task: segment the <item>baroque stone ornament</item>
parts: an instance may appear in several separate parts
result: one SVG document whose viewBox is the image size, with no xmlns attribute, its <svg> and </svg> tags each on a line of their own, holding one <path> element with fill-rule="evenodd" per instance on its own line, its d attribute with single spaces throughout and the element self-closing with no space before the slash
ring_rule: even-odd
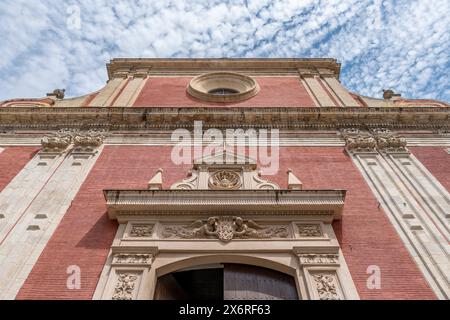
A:
<svg viewBox="0 0 450 320">
<path fill-rule="evenodd" d="M 336 273 L 317 273 L 312 275 L 313 280 L 314 280 L 319 299 L 322 300 L 340 300 L 341 298 L 338 291 Z"/>
<path fill-rule="evenodd" d="M 113 258 L 113 263 L 116 264 L 151 264 L 153 256 L 150 254 L 134 254 L 118 253 L 120 254 L 115 254 Z"/>
<path fill-rule="evenodd" d="M 372 130 L 372 132 L 376 139 L 378 149 L 382 150 L 397 151 L 406 151 L 407 142 L 405 137 L 396 135 L 388 129 L 384 128 L 379 128 Z"/>
<path fill-rule="evenodd" d="M 72 140 L 72 132 L 65 130 L 60 130 L 58 132 L 44 136 L 41 140 L 41 144 L 44 152 L 55 151 L 62 151 L 64 150 L 71 144 Z"/>
<path fill-rule="evenodd" d="M 319 264 L 317 265 L 326 264 L 339 264 L 339 256 L 336 254 L 300 254 L 299 256 L 300 262 L 301 264 L 306 265 L 306 264 L 310 265 Z"/>
<path fill-rule="evenodd" d="M 240 188 L 242 184 L 240 176 L 237 172 L 230 170 L 221 170 L 213 173 L 209 180 L 209 185 L 211 189 L 220 190 L 235 190 Z"/>
<path fill-rule="evenodd" d="M 112 298 L 112 300 L 133 300 L 136 283 L 138 279 L 138 274 L 136 273 L 119 273 L 117 281 Z"/>
<path fill-rule="evenodd" d="M 321 228 L 319 224 L 312 224 L 314 225 L 308 224 L 309 225 L 304 224 L 301 224 L 297 225 L 300 237 L 321 237 L 323 236 Z"/>
<path fill-rule="evenodd" d="M 396 152 L 401 151 L 407 151 L 407 141 L 405 137 L 397 135 L 387 128 L 379 128 L 373 129 L 369 132 L 361 133 L 360 129 L 350 128 L 341 130 L 341 133 L 345 140 L 347 150 L 353 152 L 376 151 L 375 150 Z"/>
<path fill-rule="evenodd" d="M 153 233 L 153 225 L 143 225 L 140 224 L 136 225 L 132 225 L 131 231 L 130 232 L 130 236 L 133 237 L 151 237 Z"/>
<path fill-rule="evenodd" d="M 73 142 L 75 147 L 80 147 L 84 148 L 89 147 L 98 147 L 103 144 L 104 139 L 105 135 L 104 131 L 100 131 L 90 130 L 91 131 L 76 133 L 73 137 Z"/>
<path fill-rule="evenodd" d="M 186 226 L 166 226 L 164 229 L 162 234 L 163 238 L 201 239 L 216 238 L 224 242 L 228 242 L 235 238 L 246 239 L 288 238 L 289 236 L 288 226 L 261 226 L 251 220 L 245 221 L 240 217 L 223 216 L 225 217 L 209 217 L 206 221 L 200 220 L 196 221 L 190 225 Z"/>
<path fill-rule="evenodd" d="M 352 151 L 375 151 L 377 144 L 376 139 L 369 134 L 363 134 L 359 129 L 355 128 L 347 128 L 340 131 L 342 135 L 345 140 L 347 150 Z"/>
<path fill-rule="evenodd" d="M 44 136 L 41 141 L 41 144 L 43 148 L 42 152 L 57 151 L 63 151 L 73 144 L 73 145 L 77 151 L 91 149 L 99 147 L 103 143 L 105 136 L 105 131 L 99 131 L 91 130 L 86 132 L 75 130 L 62 129 L 55 133 Z"/>
</svg>

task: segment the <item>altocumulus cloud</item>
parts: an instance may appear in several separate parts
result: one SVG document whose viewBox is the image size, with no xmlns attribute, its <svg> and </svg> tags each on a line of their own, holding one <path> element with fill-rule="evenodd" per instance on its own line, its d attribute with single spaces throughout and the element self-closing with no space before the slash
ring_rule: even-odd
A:
<svg viewBox="0 0 450 320">
<path fill-rule="evenodd" d="M 202 1 L 116 0 L 80 0 L 58 1 L 0 0 L 0 100 L 18 97 L 38 97 L 55 88 L 66 88 L 69 96 L 81 95 L 101 88 L 106 82 L 105 61 L 115 57 L 188 57 L 193 58 L 250 57 L 334 57 L 344 64 L 341 80 L 350 90 L 366 95 L 380 97 L 382 88 L 392 88 L 410 98 L 431 98 L 450 101 L 449 81 L 450 17 L 450 2 L 446 0 L 337 0 L 315 1 L 306 0 L 276 1 L 257 0 L 237 1 Z"/>
</svg>

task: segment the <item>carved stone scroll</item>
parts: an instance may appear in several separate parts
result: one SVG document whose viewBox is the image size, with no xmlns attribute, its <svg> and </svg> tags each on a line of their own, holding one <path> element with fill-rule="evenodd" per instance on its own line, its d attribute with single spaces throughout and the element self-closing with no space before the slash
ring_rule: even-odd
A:
<svg viewBox="0 0 450 320">
<path fill-rule="evenodd" d="M 162 234 L 163 238 L 200 239 L 217 238 L 224 242 L 228 242 L 235 238 L 246 239 L 257 239 L 280 238 L 285 238 L 289 237 L 288 226 L 261 226 L 250 220 L 244 221 L 244 219 L 239 217 L 222 216 L 224 217 L 209 217 L 206 221 L 200 220 L 196 221 L 190 225 L 186 226 L 165 226 Z"/>
</svg>

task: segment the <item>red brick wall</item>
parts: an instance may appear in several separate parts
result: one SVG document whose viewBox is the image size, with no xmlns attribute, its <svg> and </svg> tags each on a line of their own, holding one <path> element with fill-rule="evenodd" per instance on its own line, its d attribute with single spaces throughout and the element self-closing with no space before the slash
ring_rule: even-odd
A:
<svg viewBox="0 0 450 320">
<path fill-rule="evenodd" d="M 151 77 L 147 82 L 134 105 L 136 107 L 159 106 L 190 106 L 195 107 L 208 105 L 209 106 L 241 106 L 264 107 L 290 106 L 299 107 L 314 107 L 314 104 L 306 90 L 303 86 L 298 77 L 255 77 L 261 88 L 260 92 L 254 97 L 248 100 L 242 102 L 230 104 L 218 103 L 207 103 L 203 101 L 198 101 L 192 98 L 187 94 L 186 89 L 192 77 L 159 77 L 155 78 Z"/>
<path fill-rule="evenodd" d="M 164 187 L 168 188 L 173 183 L 183 178 L 190 166 L 178 167 L 170 163 L 170 147 L 117 146 L 105 148 L 57 230 L 51 239 L 19 294 L 18 299 L 91 299 L 117 228 L 117 223 L 107 220 L 105 202 L 101 190 L 108 188 L 146 188 L 146 184 L 160 166 L 164 169 Z M 277 183 L 283 188 L 287 187 L 287 169 L 291 168 L 302 181 L 306 189 L 344 189 L 348 190 L 342 221 L 333 224 L 361 299 L 431 299 L 435 297 L 382 210 L 378 208 L 377 201 L 357 169 L 342 148 L 320 147 L 290 147 L 281 149 L 281 166 L 278 176 L 266 177 Z M 66 268 L 70 265 L 79 265 L 82 271 L 82 289 L 78 291 L 70 291 L 66 289 Z M 378 265 L 381 269 L 381 290 L 369 290 L 366 286 L 367 275 L 366 270 L 369 265 Z"/>
<path fill-rule="evenodd" d="M 39 149 L 39 147 L 5 147 L 3 151 L 4 152 L 0 152 L 0 191 L 4 189 L 24 167 L 31 159 L 34 155 Z"/>
<path fill-rule="evenodd" d="M 347 189 L 347 194 L 342 221 L 332 224 L 336 233 L 361 299 L 432 299 L 436 297 L 431 290 L 382 209 L 378 209 L 378 202 L 358 170 L 342 148 L 322 147 L 291 147 L 281 149 L 281 163 L 280 174 L 272 179 L 283 187 L 287 187 L 286 171 L 290 168 L 303 183 L 304 189 Z M 378 265 L 381 269 L 381 290 L 369 290 L 366 285 L 367 277 L 366 270 L 369 265 Z"/>
<path fill-rule="evenodd" d="M 450 154 L 448 154 L 446 150 L 449 147 L 409 147 L 410 150 L 414 155 L 433 175 L 450 193 Z"/>
<path fill-rule="evenodd" d="M 47 245 L 18 295 L 17 299 L 91 299 L 117 229 L 117 222 L 109 220 L 106 214 L 106 207 L 102 189 L 117 189 L 147 188 L 147 184 L 160 166 L 165 169 L 164 178 L 166 187 L 186 176 L 187 168 L 174 167 L 170 162 L 171 147 L 139 147 L 107 146 L 103 151 L 81 188 L 60 224 Z M 74 264 L 81 268 L 81 290 L 67 290 L 66 285 L 67 277 L 66 268 Z"/>
</svg>

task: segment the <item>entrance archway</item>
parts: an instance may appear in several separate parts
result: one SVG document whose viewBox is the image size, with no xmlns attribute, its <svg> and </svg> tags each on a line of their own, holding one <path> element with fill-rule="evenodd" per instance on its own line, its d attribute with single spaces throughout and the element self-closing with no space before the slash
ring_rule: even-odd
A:
<svg viewBox="0 0 450 320">
<path fill-rule="evenodd" d="M 178 300 L 182 299 L 205 300 L 297 300 L 299 296 L 297 291 L 294 277 L 284 273 L 270 269 L 253 265 L 224 263 L 226 264 L 222 264 L 204 265 L 196 267 L 184 269 L 166 274 L 158 278 L 155 290 L 154 300 Z"/>
</svg>

